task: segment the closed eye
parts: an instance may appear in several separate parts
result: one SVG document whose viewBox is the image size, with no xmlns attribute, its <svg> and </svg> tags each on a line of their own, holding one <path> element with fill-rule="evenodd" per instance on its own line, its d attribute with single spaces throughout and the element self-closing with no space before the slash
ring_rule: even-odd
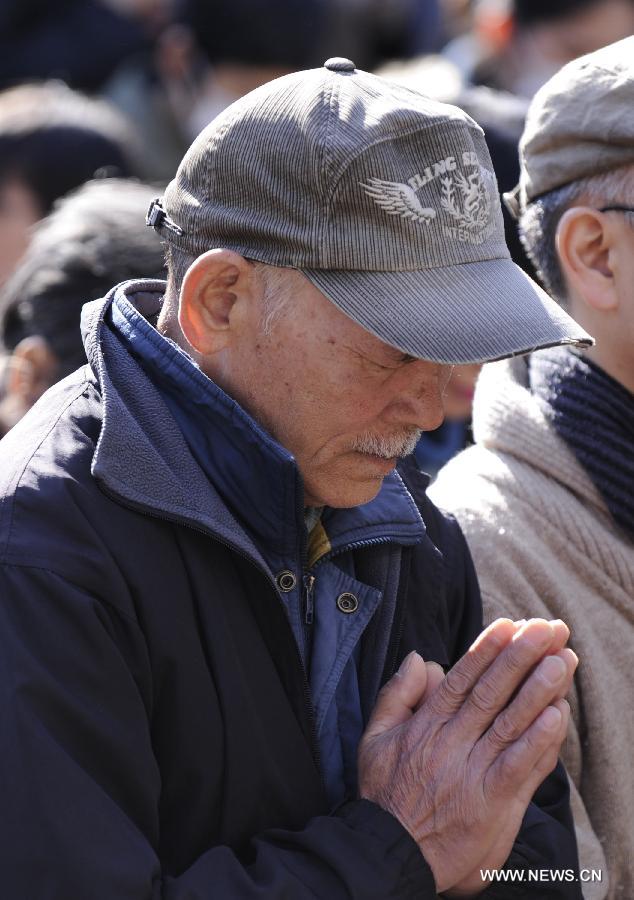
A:
<svg viewBox="0 0 634 900">
<path fill-rule="evenodd" d="M 375 365 L 384 370 L 394 370 L 398 368 L 402 365 L 411 363 L 416 361 L 417 358 L 407 354 L 402 353 L 397 356 L 395 356 L 393 360 L 389 362 L 383 363 L 376 362 Z"/>
</svg>

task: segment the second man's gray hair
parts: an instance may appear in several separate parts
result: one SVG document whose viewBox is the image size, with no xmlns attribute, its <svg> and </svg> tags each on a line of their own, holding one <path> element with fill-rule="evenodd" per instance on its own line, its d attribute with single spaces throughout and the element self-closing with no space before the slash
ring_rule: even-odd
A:
<svg viewBox="0 0 634 900">
<path fill-rule="evenodd" d="M 634 167 L 628 165 L 597 175 L 575 181 L 547 193 L 531 202 L 524 211 L 519 222 L 519 230 L 522 243 L 546 290 L 565 308 L 567 304 L 567 289 L 559 261 L 556 246 L 556 234 L 559 223 L 565 211 L 577 205 L 587 205 L 597 208 L 613 205 L 634 205 Z M 634 214 L 626 213 L 630 218 L 634 226 Z"/>
</svg>

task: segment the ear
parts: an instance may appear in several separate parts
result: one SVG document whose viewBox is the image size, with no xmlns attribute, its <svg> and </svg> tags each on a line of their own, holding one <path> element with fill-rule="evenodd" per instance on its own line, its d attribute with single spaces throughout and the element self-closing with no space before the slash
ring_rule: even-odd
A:
<svg viewBox="0 0 634 900">
<path fill-rule="evenodd" d="M 587 306 L 599 312 L 613 310 L 618 307 L 618 295 L 615 284 L 614 269 L 616 246 L 616 235 L 612 224 L 604 214 L 592 207 L 574 207 L 565 212 L 559 223 L 556 235 L 556 245 L 561 267 L 570 292 L 579 298 Z"/>
<path fill-rule="evenodd" d="M 45 339 L 37 335 L 33 335 L 20 341 L 13 351 L 8 361 L 5 382 L 5 389 L 7 397 L 11 397 L 14 402 L 24 408 L 25 413 L 55 380 L 58 364 L 57 358 L 50 348 Z"/>
<path fill-rule="evenodd" d="M 183 281 L 179 301 L 179 324 L 187 340 L 196 351 L 203 355 L 214 354 L 225 348 L 238 335 L 251 298 L 253 286 L 253 269 L 248 261 L 233 251 L 222 249 L 213 249 L 198 257 L 189 268 Z"/>
</svg>

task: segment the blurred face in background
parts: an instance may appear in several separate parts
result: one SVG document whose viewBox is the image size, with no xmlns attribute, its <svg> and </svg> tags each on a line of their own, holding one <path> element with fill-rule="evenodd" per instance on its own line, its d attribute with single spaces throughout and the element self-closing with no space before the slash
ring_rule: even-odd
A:
<svg viewBox="0 0 634 900">
<path fill-rule="evenodd" d="M 0 358 L 0 437 L 4 436 L 29 410 L 42 395 L 59 378 L 59 361 L 45 339 L 36 334 L 22 340 L 13 351 Z"/>
<path fill-rule="evenodd" d="M 446 419 L 454 421 L 467 420 L 471 418 L 473 400 L 477 378 L 482 367 L 479 363 L 470 365 L 458 366 L 453 367 L 452 374 L 445 389 L 443 400 Z"/>
<path fill-rule="evenodd" d="M 634 3 L 630 0 L 600 0 L 602 1 L 581 9 L 561 22 L 553 23 L 552 52 L 557 51 L 557 56 L 563 63 L 634 34 Z"/>
<path fill-rule="evenodd" d="M 487 67 L 489 79 L 493 77 L 494 85 L 528 99 L 565 64 L 574 59 L 629 36 L 634 33 L 634 0 L 597 0 L 572 7 L 560 15 L 536 15 L 524 21 L 513 18 L 513 3 L 508 0 L 479 0 L 474 9 L 474 28 L 486 56 L 490 57 Z"/>
<path fill-rule="evenodd" d="M 18 177 L 9 176 L 0 183 L 0 286 L 8 279 L 26 250 L 30 241 L 31 228 L 43 216 L 36 194 Z"/>
</svg>

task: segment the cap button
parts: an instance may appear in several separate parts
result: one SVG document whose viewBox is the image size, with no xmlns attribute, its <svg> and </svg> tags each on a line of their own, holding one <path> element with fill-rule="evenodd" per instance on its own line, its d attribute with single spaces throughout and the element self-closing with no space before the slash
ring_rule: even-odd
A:
<svg viewBox="0 0 634 900">
<path fill-rule="evenodd" d="M 324 67 L 331 71 L 342 72 L 350 72 L 355 70 L 355 64 L 349 59 L 341 57 L 334 57 L 329 59 L 324 63 Z"/>
</svg>

